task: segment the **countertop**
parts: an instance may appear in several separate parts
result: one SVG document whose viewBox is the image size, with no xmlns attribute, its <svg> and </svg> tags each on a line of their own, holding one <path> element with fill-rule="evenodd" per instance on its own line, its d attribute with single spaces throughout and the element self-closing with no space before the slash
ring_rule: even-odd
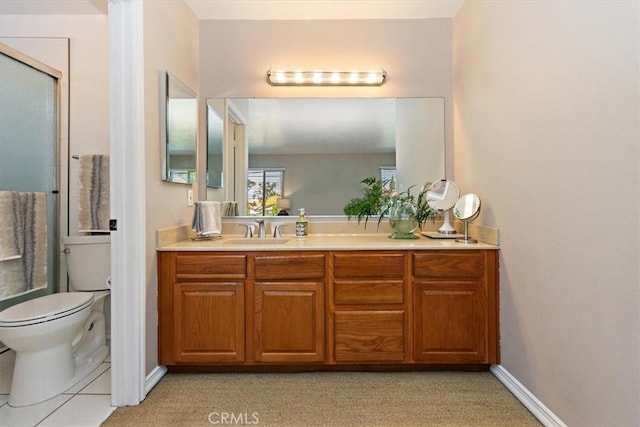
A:
<svg viewBox="0 0 640 427">
<path fill-rule="evenodd" d="M 498 246 L 483 242 L 473 243 L 460 243 L 452 239 L 435 239 L 420 235 L 419 239 L 390 239 L 387 234 L 369 234 L 325 234 L 313 235 L 303 238 L 297 238 L 292 235 L 284 235 L 279 240 L 272 237 L 246 239 L 239 235 L 231 235 L 208 241 L 201 241 L 183 240 L 158 247 L 158 251 L 278 251 L 301 250 L 305 251 L 326 250 L 409 250 L 436 249 L 459 250 L 482 249 L 498 249 Z M 284 243 L 275 243 L 277 240 Z"/>
</svg>

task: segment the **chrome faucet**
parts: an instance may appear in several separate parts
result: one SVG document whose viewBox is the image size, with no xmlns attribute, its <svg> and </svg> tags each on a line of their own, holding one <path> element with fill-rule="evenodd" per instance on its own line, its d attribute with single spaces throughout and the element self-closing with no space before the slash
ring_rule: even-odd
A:
<svg viewBox="0 0 640 427">
<path fill-rule="evenodd" d="M 286 224 L 280 223 L 272 223 L 273 231 L 273 237 L 276 238 L 280 238 L 281 236 L 281 232 L 280 228 Z"/>
<path fill-rule="evenodd" d="M 266 237 L 265 224 L 265 220 L 263 219 L 258 219 L 260 220 L 256 220 L 256 222 L 258 226 L 258 238 L 264 238 Z"/>
</svg>

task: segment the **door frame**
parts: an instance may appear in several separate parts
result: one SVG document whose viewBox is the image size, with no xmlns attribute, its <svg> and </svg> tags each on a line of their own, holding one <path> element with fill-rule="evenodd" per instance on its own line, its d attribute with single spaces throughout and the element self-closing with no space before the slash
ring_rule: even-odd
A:
<svg viewBox="0 0 640 427">
<path fill-rule="evenodd" d="M 144 65 L 143 34 L 143 2 L 135 0 L 109 0 L 109 105 L 111 212 L 110 218 L 117 220 L 117 230 L 111 231 L 111 275 L 112 279 L 111 302 L 112 325 L 111 354 L 111 399 L 114 406 L 137 406 L 146 396 L 146 369 L 145 365 L 146 347 L 145 327 L 146 305 L 146 216 L 145 199 L 146 177 L 145 166 Z"/>
</svg>

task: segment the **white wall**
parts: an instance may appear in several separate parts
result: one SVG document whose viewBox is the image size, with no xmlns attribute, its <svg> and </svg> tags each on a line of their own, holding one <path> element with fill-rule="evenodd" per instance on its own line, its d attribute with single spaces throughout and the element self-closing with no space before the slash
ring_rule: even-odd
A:
<svg viewBox="0 0 640 427">
<path fill-rule="evenodd" d="M 479 193 L 484 210 L 479 221 L 501 229 L 501 331 L 502 365 L 569 426 L 640 426 L 640 327 L 639 306 L 640 222 L 639 41 L 639 2 L 575 1 L 571 2 L 467 1 L 454 19 L 455 121 L 454 178 L 463 190 Z"/>
<path fill-rule="evenodd" d="M 148 2 L 144 3 L 144 47 L 145 91 L 146 187 L 146 243 L 147 247 L 146 316 L 146 370 L 149 374 L 157 365 L 157 279 L 156 230 L 162 228 L 181 225 L 191 222 L 192 208 L 187 206 L 187 191 L 191 186 L 180 184 L 172 184 L 161 181 L 159 123 L 160 105 L 160 75 L 168 70 L 198 94 L 198 22 L 192 11 L 182 1 Z"/>
</svg>

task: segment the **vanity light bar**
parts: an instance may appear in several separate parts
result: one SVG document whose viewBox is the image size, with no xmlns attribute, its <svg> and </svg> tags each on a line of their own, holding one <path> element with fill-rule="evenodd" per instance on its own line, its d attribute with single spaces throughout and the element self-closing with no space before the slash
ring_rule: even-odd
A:
<svg viewBox="0 0 640 427">
<path fill-rule="evenodd" d="M 386 81 L 386 72 L 382 69 L 367 71 L 295 71 L 275 69 L 269 69 L 267 72 L 267 82 L 273 86 L 380 86 Z"/>
</svg>

